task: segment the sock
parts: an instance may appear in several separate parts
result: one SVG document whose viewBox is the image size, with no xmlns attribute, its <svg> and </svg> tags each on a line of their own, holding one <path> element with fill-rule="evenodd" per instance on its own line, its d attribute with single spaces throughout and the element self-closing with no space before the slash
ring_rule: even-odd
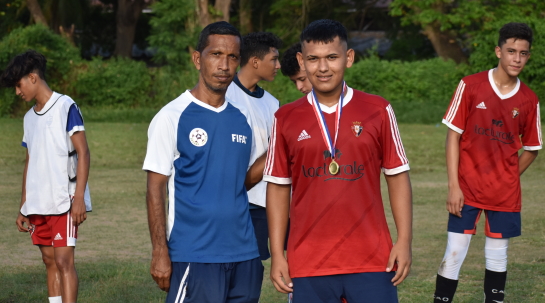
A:
<svg viewBox="0 0 545 303">
<path fill-rule="evenodd" d="M 436 281 L 436 289 L 434 295 L 434 302 L 452 302 L 455 293 L 458 285 L 458 280 L 452 280 L 444 277 L 438 274 Z"/>
<path fill-rule="evenodd" d="M 485 269 L 484 287 L 485 299 L 485 303 L 502 303 L 504 299 L 504 292 L 506 281 L 507 272 L 496 272 Z"/>
<path fill-rule="evenodd" d="M 49 297 L 49 303 L 62 303 L 62 298 L 61 296 L 58 296 L 54 297 Z"/>
</svg>

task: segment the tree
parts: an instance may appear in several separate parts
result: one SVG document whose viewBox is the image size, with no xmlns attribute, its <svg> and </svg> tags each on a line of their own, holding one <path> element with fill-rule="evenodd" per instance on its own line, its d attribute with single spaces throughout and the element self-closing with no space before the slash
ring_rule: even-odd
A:
<svg viewBox="0 0 545 303">
<path fill-rule="evenodd" d="M 47 20 L 46 19 L 38 2 L 38 0 L 26 0 L 26 3 L 27 7 L 31 13 L 33 19 L 36 24 L 42 24 L 46 26 L 48 26 Z"/>
<path fill-rule="evenodd" d="M 114 55 L 121 57 L 131 57 L 132 50 L 137 22 L 140 15 L 146 4 L 144 0 L 118 0 L 116 20 L 116 44 L 114 52 Z"/>
<path fill-rule="evenodd" d="M 545 11 L 545 2 L 538 0 L 506 0 L 484 1 L 460 0 L 430 0 L 426 1 L 410 0 L 394 0 L 390 7 L 392 16 L 401 16 L 404 24 L 414 23 L 421 26 L 424 34 L 430 39 L 438 56 L 444 59 L 451 59 L 458 63 L 468 62 L 468 52 L 463 52 L 463 48 L 471 51 L 473 38 L 497 20 L 504 20 L 506 24 L 508 20 L 515 21 L 515 16 L 537 16 Z"/>
</svg>

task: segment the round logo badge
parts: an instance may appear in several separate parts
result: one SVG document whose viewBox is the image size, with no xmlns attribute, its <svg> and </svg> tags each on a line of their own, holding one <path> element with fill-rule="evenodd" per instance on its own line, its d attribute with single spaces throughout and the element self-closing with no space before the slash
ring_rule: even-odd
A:
<svg viewBox="0 0 545 303">
<path fill-rule="evenodd" d="M 200 128 L 195 128 L 190 132 L 189 137 L 189 139 L 191 143 L 195 146 L 200 147 L 205 145 L 207 141 L 208 137 L 206 131 Z"/>
</svg>

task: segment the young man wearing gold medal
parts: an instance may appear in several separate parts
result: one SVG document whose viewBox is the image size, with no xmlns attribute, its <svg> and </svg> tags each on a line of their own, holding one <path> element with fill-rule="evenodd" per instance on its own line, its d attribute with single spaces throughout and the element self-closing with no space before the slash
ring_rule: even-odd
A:
<svg viewBox="0 0 545 303">
<path fill-rule="evenodd" d="M 310 24 L 301 34 L 302 52 L 297 55 L 300 63 L 314 89 L 306 96 L 281 108 L 276 112 L 263 180 L 268 181 L 267 194 L 267 208 L 272 259 L 271 278 L 277 290 L 284 293 L 293 293 L 293 303 L 338 302 L 345 298 L 349 303 L 365 302 L 398 303 L 396 286 L 404 280 L 410 271 L 412 231 L 412 196 L 408 172 L 409 168 L 391 105 L 383 98 L 352 89 L 343 80 L 345 69 L 350 67 L 354 60 L 354 51 L 347 48 L 347 31 L 338 21 L 319 20 Z M 380 171 L 385 174 L 398 236 L 396 244 L 392 245 L 385 217 L 380 190 Z M 283 249 L 289 212 L 291 223 L 286 257 Z"/>
</svg>

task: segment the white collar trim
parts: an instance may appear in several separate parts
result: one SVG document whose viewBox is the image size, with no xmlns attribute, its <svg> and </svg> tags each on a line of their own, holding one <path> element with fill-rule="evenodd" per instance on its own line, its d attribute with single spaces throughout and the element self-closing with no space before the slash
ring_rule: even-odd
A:
<svg viewBox="0 0 545 303">
<path fill-rule="evenodd" d="M 335 106 L 329 107 L 323 104 L 319 103 L 320 107 L 320 109 L 324 112 L 328 114 L 331 114 L 336 112 L 337 104 L 333 105 Z M 353 96 L 353 89 L 349 87 L 347 87 L 347 92 L 345 98 L 344 96 L 343 104 L 343 108 L 350 102 Z M 307 96 L 307 100 L 312 106 L 312 98 L 311 96 L 312 92 L 310 92 Z"/>
<path fill-rule="evenodd" d="M 503 100 L 510 98 L 515 95 L 518 91 L 520 87 L 520 81 L 517 77 L 517 83 L 515 87 L 512 91 L 505 95 L 501 94 L 499 90 L 495 84 L 493 76 L 493 70 L 495 69 L 490 69 L 488 74 L 488 78 L 491 86 L 498 97 Z"/>
<path fill-rule="evenodd" d="M 201 101 L 191 94 L 190 90 L 185 90 L 187 91 L 183 94 L 191 101 L 202 107 L 215 112 L 218 113 L 222 112 L 227 106 L 228 103 L 226 98 L 225 102 L 221 105 L 221 106 L 217 108 L 210 105 L 206 103 Z"/>
</svg>

